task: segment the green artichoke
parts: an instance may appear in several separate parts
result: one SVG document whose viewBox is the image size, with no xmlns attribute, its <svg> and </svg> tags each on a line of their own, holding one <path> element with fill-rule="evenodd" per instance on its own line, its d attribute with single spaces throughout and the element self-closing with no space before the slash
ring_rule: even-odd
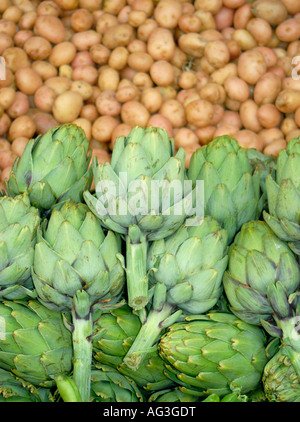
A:
<svg viewBox="0 0 300 422">
<path fill-rule="evenodd" d="M 80 127 L 68 123 L 48 130 L 44 135 L 40 135 L 36 138 L 29 141 L 20 159 L 17 159 L 14 164 L 8 180 L 6 184 L 7 191 L 10 196 L 14 196 L 24 192 L 28 193 L 31 204 L 38 208 L 43 212 L 49 212 L 53 207 L 66 201 L 72 199 L 76 202 L 81 202 L 83 198 L 83 191 L 90 188 L 92 180 L 92 172 L 89 166 L 91 156 L 88 153 L 89 143 L 84 132 Z"/>
<path fill-rule="evenodd" d="M 133 381 L 119 373 L 115 368 L 97 363 L 92 370 L 91 385 L 91 402 L 143 402 L 144 398 L 139 389 Z"/>
<path fill-rule="evenodd" d="M 71 311 L 72 319 L 70 326 L 72 332 L 74 355 L 74 376 L 75 382 L 83 401 L 89 401 L 90 377 L 92 354 L 93 317 L 95 310 L 116 303 L 123 291 L 125 280 L 123 268 L 117 257 L 121 250 L 120 236 L 110 231 L 105 235 L 96 217 L 90 212 L 85 204 L 66 201 L 59 210 L 54 209 L 48 221 L 44 220 L 43 226 L 37 235 L 38 241 L 35 248 L 34 263 L 32 272 L 33 280 L 39 299 L 45 306 L 58 311 Z"/>
<path fill-rule="evenodd" d="M 279 152 L 277 160 L 277 168 L 275 176 L 270 174 L 266 178 L 266 186 L 268 205 L 268 210 L 263 213 L 265 221 L 279 238 L 289 243 L 289 245 L 296 254 L 300 255 L 300 136 L 288 142 L 287 148 Z"/>
<path fill-rule="evenodd" d="M 11 372 L 0 369 L 0 402 L 52 402 L 52 397 L 49 389 L 43 388 L 37 388 L 30 384 L 29 384 L 14 376 Z"/>
<path fill-rule="evenodd" d="M 8 299 L 21 299 L 29 296 L 34 298 L 33 285 L 31 275 L 31 267 L 33 263 L 34 252 L 34 248 L 36 241 L 36 233 L 40 222 L 40 218 L 38 210 L 31 206 L 27 194 L 19 195 L 14 198 L 5 196 L 0 198 L 0 297 Z"/>
<path fill-rule="evenodd" d="M 176 388 L 162 390 L 152 393 L 150 397 L 148 398 L 148 402 L 165 402 L 169 403 L 182 402 L 195 402 L 199 401 L 199 397 L 195 396 L 195 395 L 182 392 L 179 387 L 174 387 Z"/>
<path fill-rule="evenodd" d="M 122 307 L 103 313 L 95 323 L 95 331 L 99 334 L 99 338 L 93 342 L 94 358 L 101 363 L 114 367 L 122 374 L 133 380 L 138 386 L 144 390 L 144 394 L 172 386 L 173 382 L 164 374 L 164 364 L 162 360 L 158 355 L 157 349 L 147 354 L 138 371 L 134 371 L 122 362 L 125 356 L 137 335 L 142 325 L 140 319 L 127 304 Z"/>
<path fill-rule="evenodd" d="M 192 188 L 186 188 L 187 183 L 185 171 L 185 151 L 181 147 L 174 156 L 174 141 L 168 137 L 167 131 L 163 129 L 150 127 L 144 129 L 140 127 L 134 127 L 127 138 L 121 137 L 116 140 L 112 155 L 111 163 L 98 164 L 94 160 L 93 168 L 96 190 L 96 197 L 89 192 L 84 193 L 85 201 L 92 211 L 99 219 L 103 226 L 120 234 L 126 238 L 126 264 L 128 301 L 129 305 L 135 309 L 142 309 L 148 302 L 148 280 L 146 268 L 148 241 L 164 238 L 178 229 L 192 212 L 193 194 Z"/>
<path fill-rule="evenodd" d="M 300 382 L 296 372 L 288 356 L 284 352 L 284 348 L 281 348 L 277 354 L 269 360 L 264 369 L 262 380 L 266 397 L 269 402 L 300 402 Z"/>
<path fill-rule="evenodd" d="M 42 229 L 38 231 L 37 242 L 35 249 L 32 276 L 39 298 L 44 305 L 58 311 L 70 311 L 73 307 L 73 296 L 79 290 L 84 290 L 88 293 L 90 304 L 96 306 L 104 301 L 109 301 L 116 298 L 122 293 L 125 281 L 124 272 L 117 256 L 121 251 L 121 246 L 119 237 L 110 231 L 105 235 L 98 221 L 85 204 L 68 201 L 62 205 L 60 210 L 54 209 L 48 221 L 44 220 Z"/>
<path fill-rule="evenodd" d="M 231 306 L 232 312 L 240 318 L 247 322 L 260 325 L 261 319 L 266 320 L 271 319 L 274 311 L 271 305 L 267 294 L 269 286 L 274 284 L 280 281 L 289 294 L 297 290 L 300 284 L 300 270 L 295 256 L 286 243 L 278 238 L 272 231 L 264 221 L 250 221 L 242 226 L 241 230 L 236 236 L 234 241 L 229 250 L 229 258 L 228 269 L 225 273 L 223 279 L 224 290 Z"/>
<path fill-rule="evenodd" d="M 149 249 L 147 264 L 154 290 L 152 308 L 143 320 L 143 325 L 138 335 L 126 355 L 125 363 L 136 369 L 144 357 L 142 352 L 152 347 L 157 341 L 163 329 L 177 320 L 183 312 L 190 314 L 200 314 L 209 310 L 217 303 L 222 291 L 222 278 L 227 266 L 228 259 L 227 252 L 227 231 L 221 228 L 217 221 L 209 216 L 205 216 L 201 224 L 197 226 L 183 226 L 167 238 L 153 241 Z"/>
<path fill-rule="evenodd" d="M 268 359 L 265 351 L 266 335 L 259 327 L 251 325 L 240 320 L 232 314 L 222 313 L 210 313 L 206 315 L 187 316 L 183 322 L 178 322 L 169 327 L 166 333 L 162 336 L 158 345 L 160 355 L 166 361 L 166 368 L 171 379 L 180 384 L 183 392 L 200 396 L 214 394 L 222 396 L 232 393 L 246 394 L 257 387 L 261 380 L 264 367 Z"/>
<path fill-rule="evenodd" d="M 34 300 L 27 301 L 4 301 L 0 303 L 0 368 L 13 372 L 17 376 L 30 383 L 37 386 L 50 387 L 55 385 L 55 376 L 62 374 L 69 373 L 72 368 L 72 345 L 71 334 L 64 326 L 61 314 L 50 310 L 45 307 L 40 303 Z"/>
<path fill-rule="evenodd" d="M 260 216 L 265 200 L 265 196 L 261 191 L 260 184 L 261 176 L 260 172 L 255 170 L 255 166 L 251 166 L 246 149 L 240 146 L 236 140 L 228 136 L 216 137 L 210 144 L 196 150 L 192 155 L 188 172 L 188 176 L 194 183 L 198 180 L 203 180 L 204 184 L 204 214 L 213 216 L 228 232 L 228 243 L 230 243 L 243 224 L 248 221 L 256 219 Z"/>
</svg>

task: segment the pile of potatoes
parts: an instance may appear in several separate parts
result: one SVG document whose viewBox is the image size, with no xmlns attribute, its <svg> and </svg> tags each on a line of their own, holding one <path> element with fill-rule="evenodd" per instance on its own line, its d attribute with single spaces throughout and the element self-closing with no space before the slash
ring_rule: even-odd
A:
<svg viewBox="0 0 300 422">
<path fill-rule="evenodd" d="M 72 122 L 83 128 L 94 152 L 100 161 L 109 161 L 115 140 L 118 136 L 127 135 L 135 125 L 164 127 L 174 139 L 176 148 L 183 147 L 187 150 L 186 166 L 193 151 L 218 136 L 227 134 L 237 139 L 239 143 L 247 148 L 253 147 L 267 154 L 277 155 L 289 140 L 300 135 L 300 5 L 300 1 L 290 0 L 159 0 L 0 0 L 0 49 L 1 63 L 5 63 L 5 79 L 0 80 L 0 189 L 8 176 L 15 159 L 21 155 L 29 139 L 58 124 Z"/>
</svg>

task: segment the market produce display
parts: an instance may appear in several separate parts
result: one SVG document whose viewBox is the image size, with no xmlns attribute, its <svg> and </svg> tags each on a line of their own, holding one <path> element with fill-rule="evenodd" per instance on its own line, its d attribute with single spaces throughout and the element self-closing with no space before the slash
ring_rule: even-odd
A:
<svg viewBox="0 0 300 422">
<path fill-rule="evenodd" d="M 138 403 L 255 402 L 300 402 L 300 197 L 300 1 L 289 0 L 2 0 L 0 6 L 0 402 L 82 402 Z"/>
<path fill-rule="evenodd" d="M 261 152 L 239 146 L 236 140 L 227 136 L 218 137 L 193 155 L 191 162 L 196 169 L 206 167 L 216 175 L 203 181 L 209 193 L 202 198 L 204 215 L 192 221 L 184 212 L 172 215 L 146 199 L 147 208 L 131 205 L 134 193 L 139 195 L 142 186 L 153 194 L 155 186 L 146 182 L 158 175 L 159 180 L 192 182 L 187 196 L 193 198 L 195 180 L 202 180 L 208 173 L 185 168 L 185 149 L 171 156 L 173 141 L 164 129 L 135 127 L 128 136 L 117 139 L 110 163 L 100 164 L 95 156 L 91 168 L 94 184 L 84 191 L 77 178 L 85 172 L 89 156 L 82 128 L 66 123 L 29 142 L 22 158 L 39 149 L 43 152 L 49 144 L 58 145 L 49 171 L 37 165 L 34 186 L 38 186 L 39 197 L 33 195 L 31 172 L 21 159 L 16 162 L 1 197 L 1 258 L 0 345 L 0 395 L 2 401 L 95 402 L 151 402 L 298 401 L 300 380 L 299 305 L 300 268 L 298 256 L 285 240 L 280 239 L 263 219 L 271 213 L 267 198 L 268 178 L 276 176 L 288 152 L 281 151 L 277 159 L 267 160 Z M 61 183 L 55 175 L 65 161 L 71 162 L 70 171 L 77 190 L 63 188 L 61 197 L 52 194 Z M 136 267 L 135 287 L 142 283 L 146 300 L 141 307 L 129 301 L 132 267 Z M 105 202 L 99 195 L 99 187 L 107 176 L 121 188 Z M 112 200 L 128 204 L 124 214 L 112 213 Z M 168 197 L 172 205 L 175 195 L 165 189 L 159 190 L 160 206 Z M 223 190 L 232 206 L 227 208 L 217 195 L 213 205 L 213 195 Z M 145 182 L 134 191 L 123 180 L 128 172 L 128 180 Z M 22 193 L 9 189 L 16 180 L 24 181 Z M 241 196 L 242 208 L 246 203 L 247 212 L 240 211 L 236 191 Z M 293 149 L 299 149 L 300 138 L 294 138 L 290 144 Z M 81 159 L 76 160 L 70 143 L 72 139 Z M 168 218 L 181 218 L 180 224 L 168 225 Z M 138 235 L 127 240 L 130 229 Z M 289 162 L 285 162 L 285 172 L 289 176 Z M 211 215 L 220 206 L 225 211 Z"/>
</svg>

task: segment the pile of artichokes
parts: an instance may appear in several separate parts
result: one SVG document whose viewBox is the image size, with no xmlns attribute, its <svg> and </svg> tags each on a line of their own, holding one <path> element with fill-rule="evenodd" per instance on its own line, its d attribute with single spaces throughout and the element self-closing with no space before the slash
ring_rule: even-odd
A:
<svg viewBox="0 0 300 422">
<path fill-rule="evenodd" d="M 300 138 L 291 140 L 277 158 L 242 148 L 234 138 L 223 136 L 196 150 L 186 170 L 184 149 L 177 150 L 164 129 L 135 127 L 128 136 L 116 139 L 111 161 L 103 164 L 91 159 L 88 141 L 82 129 L 72 124 L 63 124 L 28 142 L 21 158 L 16 160 L 0 198 L 0 402 L 248 402 L 300 402 L 300 335 L 299 331 L 300 295 Z"/>
</svg>

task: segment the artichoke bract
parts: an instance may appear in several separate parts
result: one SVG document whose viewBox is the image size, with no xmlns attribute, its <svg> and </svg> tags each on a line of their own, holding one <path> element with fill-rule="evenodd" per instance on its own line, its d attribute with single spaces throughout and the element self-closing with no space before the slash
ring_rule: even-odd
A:
<svg viewBox="0 0 300 422">
<path fill-rule="evenodd" d="M 184 312 L 190 314 L 200 314 L 209 310 L 217 303 L 222 291 L 222 279 L 228 263 L 227 246 L 228 239 L 226 230 L 221 228 L 218 222 L 210 216 L 205 216 L 199 226 L 187 226 L 183 225 L 173 234 L 167 238 L 152 242 L 148 252 L 147 267 L 150 273 L 150 278 L 154 292 L 152 307 L 148 314 L 143 320 L 143 324 L 139 333 L 124 359 L 127 365 L 137 368 L 143 357 L 143 351 L 153 346 L 164 328 L 173 323 Z"/>
<path fill-rule="evenodd" d="M 236 236 L 232 244 L 229 249 L 229 257 L 228 268 L 223 277 L 223 284 L 225 292 L 231 306 L 231 311 L 240 318 L 247 322 L 255 324 L 260 324 L 262 320 L 271 320 L 274 310 L 268 298 L 268 289 L 277 282 L 281 282 L 289 295 L 294 292 L 299 288 L 300 282 L 300 272 L 298 263 L 295 256 L 286 243 L 278 238 L 264 221 L 250 221 L 242 226 L 241 230 Z"/>
<path fill-rule="evenodd" d="M 89 164 L 91 156 L 88 152 L 89 143 L 82 128 L 70 123 L 49 129 L 44 135 L 40 135 L 29 141 L 20 159 L 16 160 L 6 184 L 7 191 L 10 196 L 14 196 L 24 192 L 28 193 L 31 204 L 38 208 L 43 212 L 47 213 L 55 206 L 59 206 L 59 204 L 71 199 L 77 202 L 82 202 L 83 198 L 83 192 L 91 187 L 92 179 L 92 172 Z"/>
<path fill-rule="evenodd" d="M 167 131 L 163 129 L 150 127 L 144 129 L 140 127 L 135 127 L 126 138 L 121 136 L 116 140 L 112 154 L 111 163 L 98 164 L 94 160 L 93 169 L 96 191 L 96 196 L 86 191 L 84 195 L 85 201 L 104 227 L 121 234 L 126 238 L 126 264 L 128 301 L 129 305 L 135 309 L 141 309 L 148 303 L 148 281 L 146 269 L 146 262 L 148 242 L 168 236 L 183 224 L 192 209 L 192 189 L 188 189 L 185 177 L 185 152 L 182 147 L 174 154 L 174 141 L 168 137 Z"/>
<path fill-rule="evenodd" d="M 264 219 L 278 237 L 287 242 L 291 248 L 296 254 L 300 255 L 300 138 L 294 138 L 288 142 L 287 148 L 279 152 L 277 160 L 277 167 L 275 176 L 270 174 L 266 178 L 266 188 L 268 204 L 268 210 L 263 213 Z"/>
<path fill-rule="evenodd" d="M 95 330 L 99 334 L 99 338 L 93 342 L 94 358 L 101 363 L 114 367 L 122 374 L 130 378 L 147 394 L 152 391 L 164 389 L 173 385 L 173 382 L 164 374 L 164 364 L 162 360 L 158 355 L 157 349 L 148 353 L 139 367 L 138 371 L 133 370 L 123 363 L 124 358 L 137 335 L 142 325 L 140 319 L 127 304 L 119 308 L 111 310 L 102 314 L 95 323 Z"/>
<path fill-rule="evenodd" d="M 300 402 L 300 384 L 298 376 L 288 356 L 284 353 L 282 347 L 269 361 L 265 366 L 262 381 L 267 400 L 271 402 Z"/>
<path fill-rule="evenodd" d="M 144 398 L 136 384 L 129 378 L 119 373 L 115 368 L 97 363 L 92 370 L 91 385 L 91 402 L 143 402 Z"/>
<path fill-rule="evenodd" d="M 30 205 L 29 197 L 24 193 L 23 195 L 18 195 L 14 198 L 6 196 L 0 198 L 0 297 L 8 299 L 21 299 L 27 297 L 35 297 L 31 275 L 31 267 L 33 263 L 34 252 L 34 248 L 36 241 L 36 235 L 37 229 L 40 223 L 40 218 L 38 210 Z"/>
<path fill-rule="evenodd" d="M 93 314 L 95 310 L 116 303 L 123 291 L 125 280 L 123 268 L 117 257 L 121 250 L 120 236 L 110 231 L 105 235 L 96 217 L 90 212 L 85 204 L 68 201 L 58 210 L 54 208 L 48 221 L 45 220 L 37 236 L 32 274 L 33 280 L 39 299 L 45 306 L 58 311 L 71 311 L 72 319 L 70 326 L 72 333 L 74 353 L 74 379 L 83 401 L 89 401 L 90 377 L 90 371 L 92 355 Z"/>
<path fill-rule="evenodd" d="M 73 355 L 71 334 L 64 325 L 61 314 L 50 310 L 45 307 L 40 303 L 34 300 L 27 301 L 4 301 L 0 303 L 0 368 L 10 371 L 17 376 L 30 383 L 37 386 L 50 387 L 55 385 L 55 377 L 61 374 L 68 374 L 72 369 L 72 359 Z"/>
<path fill-rule="evenodd" d="M 188 176 L 194 183 L 198 180 L 204 181 L 204 213 L 213 217 L 228 231 L 228 243 L 231 243 L 234 236 L 239 230 L 243 223 L 251 220 L 256 219 L 260 216 L 265 200 L 265 195 L 261 191 L 261 175 L 259 171 L 256 171 L 256 167 L 251 165 L 246 149 L 240 146 L 236 140 L 228 136 L 217 137 L 208 144 L 196 150 L 192 155 L 188 172 Z"/>
<path fill-rule="evenodd" d="M 263 330 L 256 326 L 246 323 L 229 313 L 209 313 L 204 315 L 187 316 L 183 322 L 178 322 L 170 326 L 165 334 L 161 337 L 158 347 L 161 357 L 165 360 L 167 372 L 171 379 L 180 384 L 183 392 L 200 396 L 208 395 L 214 393 L 222 397 L 233 392 L 244 394 L 254 390 L 260 383 L 264 367 L 268 359 L 265 351 L 266 341 L 266 336 Z"/>
<path fill-rule="evenodd" d="M 4 370 L 0 368 L 0 402 L 51 402 L 51 396 L 50 389 L 42 388 L 38 388 L 14 376 L 11 372 Z"/>
</svg>

